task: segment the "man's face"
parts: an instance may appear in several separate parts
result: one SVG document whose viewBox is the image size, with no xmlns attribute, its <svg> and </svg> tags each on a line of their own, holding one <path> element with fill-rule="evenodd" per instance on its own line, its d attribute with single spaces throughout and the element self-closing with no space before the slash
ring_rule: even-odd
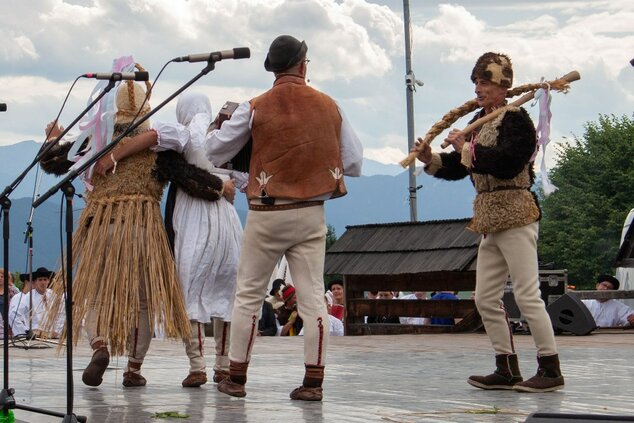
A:
<svg viewBox="0 0 634 423">
<path fill-rule="evenodd" d="M 615 288 L 613 284 L 611 282 L 607 281 L 601 281 L 596 284 L 596 290 L 614 290 Z M 597 299 L 598 302 L 603 303 L 609 300 L 607 299 Z"/>
<path fill-rule="evenodd" d="M 475 82 L 475 92 L 478 105 L 486 110 L 487 112 L 504 104 L 505 99 L 506 97 L 507 89 L 490 81 L 479 78 L 477 78 Z"/>
<path fill-rule="evenodd" d="M 377 295 L 377 299 L 393 299 L 394 296 L 392 292 L 390 291 L 379 291 Z"/>
<path fill-rule="evenodd" d="M 336 304 L 343 304 L 343 294 L 344 296 L 343 286 L 338 284 L 333 284 L 330 289 L 332 293 L 333 297 L 334 300 Z"/>
<path fill-rule="evenodd" d="M 45 293 L 49 283 L 49 278 L 45 277 L 39 277 L 33 281 L 34 287 L 37 292 L 41 294 Z"/>
</svg>

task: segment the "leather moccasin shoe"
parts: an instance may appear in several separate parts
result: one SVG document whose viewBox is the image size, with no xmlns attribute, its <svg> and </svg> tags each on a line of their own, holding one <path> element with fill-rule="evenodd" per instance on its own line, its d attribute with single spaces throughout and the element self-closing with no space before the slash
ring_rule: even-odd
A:
<svg viewBox="0 0 634 423">
<path fill-rule="evenodd" d="M 123 377 L 123 381 L 122 383 L 124 387 L 141 387 L 147 385 L 147 381 L 142 375 L 132 372 L 124 372 Z"/>
<path fill-rule="evenodd" d="M 236 397 L 245 397 L 246 395 L 245 386 L 234 382 L 230 378 L 226 378 L 218 383 L 217 388 L 219 391 L 228 395 Z"/>
<path fill-rule="evenodd" d="M 229 372 L 224 370 L 214 370 L 213 382 L 218 383 L 225 379 L 227 379 L 229 376 Z"/>
<path fill-rule="evenodd" d="M 290 398 L 294 400 L 313 401 L 321 401 L 323 396 L 323 391 L 322 387 L 308 387 L 300 386 L 292 391 L 290 394 Z"/>
<path fill-rule="evenodd" d="M 94 351 L 90 362 L 82 374 L 82 379 L 83 383 L 89 386 L 98 386 L 102 383 L 104 374 L 109 364 L 110 356 L 107 347 L 103 347 Z"/>
<path fill-rule="evenodd" d="M 190 373 L 182 382 L 182 387 L 199 387 L 207 382 L 207 376 L 205 372 L 199 371 Z"/>
</svg>

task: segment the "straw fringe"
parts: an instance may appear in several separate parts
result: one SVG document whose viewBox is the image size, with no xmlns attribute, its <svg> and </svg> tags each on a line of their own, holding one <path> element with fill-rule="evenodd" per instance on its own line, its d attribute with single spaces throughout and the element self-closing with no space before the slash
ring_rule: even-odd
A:
<svg viewBox="0 0 634 423">
<path fill-rule="evenodd" d="M 88 203 L 81 215 L 73 240 L 73 342 L 78 342 L 83 321 L 92 308 L 96 311 L 96 333 L 107 342 L 113 355 L 125 355 L 127 336 L 139 325 L 141 283 L 146 293 L 150 328 L 157 324 L 163 326 L 166 337 L 185 341 L 191 336 L 191 328 L 185 307 L 174 261 L 168 242 L 160 211 L 161 185 L 149 180 L 150 170 L 154 163 L 155 153 L 143 152 L 123 161 L 122 171 L 95 186 L 95 191 L 90 193 Z M 64 297 L 65 280 L 63 273 L 58 271 L 50 287 L 58 295 L 49 310 L 61 310 Z M 55 318 L 51 312 L 46 319 L 46 326 L 52 325 Z M 66 338 L 66 325 L 61 336 Z"/>
</svg>

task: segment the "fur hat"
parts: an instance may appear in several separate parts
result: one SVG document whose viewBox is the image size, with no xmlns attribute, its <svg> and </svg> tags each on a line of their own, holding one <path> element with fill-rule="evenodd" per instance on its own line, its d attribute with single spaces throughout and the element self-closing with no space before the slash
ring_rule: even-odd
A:
<svg viewBox="0 0 634 423">
<path fill-rule="evenodd" d="M 487 52 L 478 58 L 471 74 L 471 79 L 474 84 L 477 78 L 487 80 L 506 88 L 511 88 L 513 83 L 513 71 L 511 61 L 509 57 L 503 54 L 490 52 Z"/>
<path fill-rule="evenodd" d="M 608 282 L 612 284 L 614 290 L 618 290 L 620 286 L 620 283 L 618 279 L 610 275 L 604 274 L 598 276 L 596 282 L 598 284 L 602 282 Z"/>
<path fill-rule="evenodd" d="M 271 72 L 278 73 L 286 70 L 296 64 L 301 60 L 305 58 L 307 50 L 307 46 L 305 42 L 297 39 L 289 35 L 280 35 L 271 44 L 266 58 L 264 64 L 265 70 Z"/>
</svg>

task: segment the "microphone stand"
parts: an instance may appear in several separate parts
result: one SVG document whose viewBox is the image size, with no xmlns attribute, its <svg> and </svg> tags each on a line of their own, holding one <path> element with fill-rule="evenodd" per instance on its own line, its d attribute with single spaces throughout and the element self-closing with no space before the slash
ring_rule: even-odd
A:
<svg viewBox="0 0 634 423">
<path fill-rule="evenodd" d="M 4 354 L 3 361 L 3 388 L 0 394 L 0 406 L 3 416 L 7 416 L 10 409 L 21 409 L 29 411 L 63 418 L 63 423 L 86 422 L 86 416 L 77 416 L 72 413 L 73 397 L 72 372 L 72 344 L 68 342 L 67 379 L 70 383 L 67 387 L 67 395 L 68 401 L 67 414 L 60 413 L 48 410 L 17 404 L 14 397 L 15 390 L 9 387 L 9 364 L 8 323 L 9 299 L 8 286 L 9 252 L 9 241 L 10 237 L 9 214 L 11 203 L 9 196 L 29 172 L 51 148 L 60 141 L 63 136 L 108 92 L 115 86 L 115 76 L 113 76 L 106 87 L 102 91 L 62 133 L 58 136 L 56 141 L 45 144 L 38 153 L 33 161 L 0 195 L 1 216 L 3 220 L 3 263 L 5 275 L 4 282 L 4 300 L 2 316 L 5 327 L 3 338 L 3 350 Z M 67 311 L 72 309 L 72 303 L 69 302 L 70 298 L 66 296 L 66 304 L 67 318 L 70 322 L 72 315 Z M 67 339 L 72 340 L 71 330 Z M 71 213 L 70 224 L 72 229 L 72 215 Z M 69 243 L 68 250 L 72 248 Z M 34 202 L 33 208 L 37 207 Z M 66 287 L 69 292 L 70 287 Z"/>
<path fill-rule="evenodd" d="M 66 245 L 67 249 L 66 258 L 66 286 L 67 348 L 67 368 L 68 398 L 67 405 L 68 411 L 62 423 L 78 421 L 74 419 L 85 422 L 85 416 L 83 421 L 80 416 L 72 415 L 73 401 L 72 393 L 73 389 L 72 368 L 72 335 L 73 331 L 72 316 L 72 246 L 73 219 L 72 208 L 72 200 L 75 190 L 72 184 L 73 180 L 116 146 L 128 134 L 133 131 L 163 107 L 195 82 L 214 69 L 215 62 L 210 60 L 205 68 L 200 71 L 197 75 L 171 95 L 158 106 L 126 129 L 123 134 L 109 144 L 79 167 L 71 171 L 58 183 L 32 203 L 35 209 L 60 189 L 66 198 Z"/>
</svg>

